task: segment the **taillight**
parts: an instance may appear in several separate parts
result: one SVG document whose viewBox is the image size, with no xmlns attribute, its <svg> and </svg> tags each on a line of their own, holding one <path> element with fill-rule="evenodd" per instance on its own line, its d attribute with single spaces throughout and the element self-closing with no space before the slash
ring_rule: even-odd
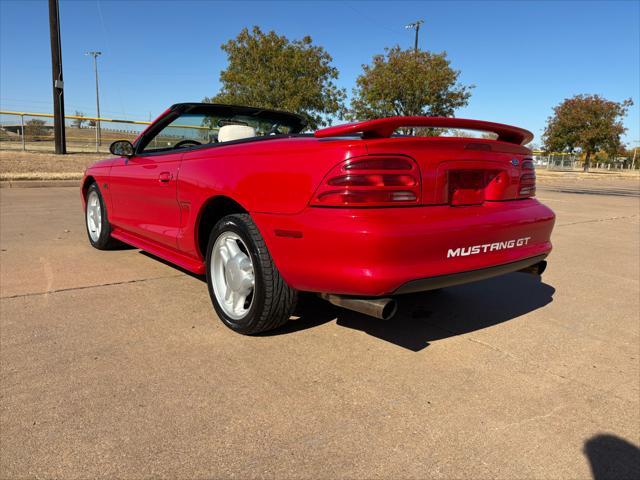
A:
<svg viewBox="0 0 640 480">
<path fill-rule="evenodd" d="M 420 198 L 420 175 L 418 167 L 411 158 L 400 156 L 377 156 L 355 157 L 336 166 L 329 172 L 316 192 L 311 204 L 315 206 L 354 206 L 358 207 L 379 206 L 398 206 L 419 204 Z"/>
<path fill-rule="evenodd" d="M 357 175 L 346 175 L 333 178 L 328 181 L 328 184 L 334 186 L 372 186 L 376 187 L 395 186 L 405 186 L 410 187 L 416 185 L 416 179 L 410 175 L 376 174 L 359 174 Z"/>
<path fill-rule="evenodd" d="M 519 197 L 531 197 L 535 195 L 536 189 L 536 177 L 534 164 L 531 159 L 524 159 L 521 166 L 522 170 L 520 178 L 519 191 Z"/>
<path fill-rule="evenodd" d="M 455 206 L 483 204 L 485 198 L 485 187 L 496 177 L 496 173 L 492 171 L 476 170 L 453 170 L 448 173 L 448 196 L 450 204 Z"/>
</svg>

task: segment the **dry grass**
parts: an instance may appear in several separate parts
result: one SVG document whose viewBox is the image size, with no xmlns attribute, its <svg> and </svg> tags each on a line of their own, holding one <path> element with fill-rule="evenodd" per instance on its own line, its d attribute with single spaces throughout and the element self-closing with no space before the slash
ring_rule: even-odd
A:
<svg viewBox="0 0 640 480">
<path fill-rule="evenodd" d="M 0 180 L 53 179 L 76 179 L 81 177 L 86 167 L 97 160 L 107 157 L 109 155 L 90 153 L 78 153 L 63 155 L 57 155 L 49 153 L 0 150 Z"/>
<path fill-rule="evenodd" d="M 617 170 L 593 169 L 587 173 L 580 171 L 575 171 L 569 170 L 565 171 L 559 170 L 548 170 L 543 167 L 536 168 L 536 174 L 539 180 L 568 178 L 570 177 L 578 179 L 608 179 L 619 178 L 632 180 L 640 178 L 640 170 Z"/>
<path fill-rule="evenodd" d="M 101 153 L 73 153 L 65 155 L 57 155 L 50 153 L 40 152 L 8 150 L 0 150 L 0 180 L 61 180 L 81 178 L 86 167 L 97 160 L 109 157 L 109 154 Z M 571 171 L 552 171 L 542 168 L 537 169 L 538 183 L 554 183 L 563 179 L 571 178 L 577 181 L 587 179 L 617 179 L 637 182 L 640 178 L 638 171 L 597 171 L 586 173 Z"/>
</svg>

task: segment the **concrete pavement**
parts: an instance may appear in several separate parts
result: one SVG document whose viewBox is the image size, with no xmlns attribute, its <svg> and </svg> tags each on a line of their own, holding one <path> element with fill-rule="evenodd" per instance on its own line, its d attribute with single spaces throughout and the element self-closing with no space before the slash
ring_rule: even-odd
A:
<svg viewBox="0 0 640 480">
<path fill-rule="evenodd" d="M 569 188 L 542 185 L 539 196 L 558 213 L 553 252 L 542 282 L 520 273 L 483 282 L 401 298 L 399 316 L 387 323 L 338 309 L 311 298 L 301 304 L 297 318 L 282 330 L 260 337 L 242 337 L 225 328 L 214 315 L 203 281 L 133 249 L 105 252 L 92 249 L 86 239 L 77 188 L 0 189 L 0 478 L 253 478 L 637 478 L 640 474 L 640 200 L 634 187 L 612 194 L 612 186 L 600 185 L 600 194 L 565 193 Z"/>
</svg>

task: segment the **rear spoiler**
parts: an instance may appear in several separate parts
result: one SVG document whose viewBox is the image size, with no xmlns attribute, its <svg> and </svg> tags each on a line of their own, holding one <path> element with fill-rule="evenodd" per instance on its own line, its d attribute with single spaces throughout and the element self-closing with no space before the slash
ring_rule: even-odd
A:
<svg viewBox="0 0 640 480">
<path fill-rule="evenodd" d="M 497 123 L 467 119 L 444 117 L 407 116 L 397 116 L 335 126 L 317 130 L 314 135 L 319 138 L 362 134 L 362 138 L 389 138 L 398 128 L 407 127 L 456 128 L 491 132 L 499 135 L 497 140 L 515 144 L 523 145 L 531 141 L 534 136 L 530 131 L 516 127 Z"/>
</svg>

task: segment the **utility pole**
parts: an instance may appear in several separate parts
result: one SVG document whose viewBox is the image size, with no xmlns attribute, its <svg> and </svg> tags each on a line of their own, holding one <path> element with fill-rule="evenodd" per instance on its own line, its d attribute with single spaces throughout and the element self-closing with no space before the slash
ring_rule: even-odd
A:
<svg viewBox="0 0 640 480">
<path fill-rule="evenodd" d="M 420 26 L 425 22 L 422 20 L 417 20 L 417 21 L 404 26 L 407 29 L 414 29 L 415 31 L 414 51 L 417 53 L 418 49 L 418 42 Z"/>
<path fill-rule="evenodd" d="M 99 117 L 100 119 L 99 93 L 99 82 L 98 78 L 97 57 L 103 53 L 99 51 L 91 51 L 84 54 L 93 57 L 95 80 L 96 102 L 97 117 L 98 119 L 96 122 L 96 151 L 98 151 L 98 148 L 101 144 L 101 127 Z"/>
<path fill-rule="evenodd" d="M 55 154 L 66 154 L 65 122 L 64 113 L 63 77 L 59 17 L 59 5 L 58 0 L 49 0 L 50 46 L 51 44 L 52 72 L 53 94 Z"/>
</svg>

